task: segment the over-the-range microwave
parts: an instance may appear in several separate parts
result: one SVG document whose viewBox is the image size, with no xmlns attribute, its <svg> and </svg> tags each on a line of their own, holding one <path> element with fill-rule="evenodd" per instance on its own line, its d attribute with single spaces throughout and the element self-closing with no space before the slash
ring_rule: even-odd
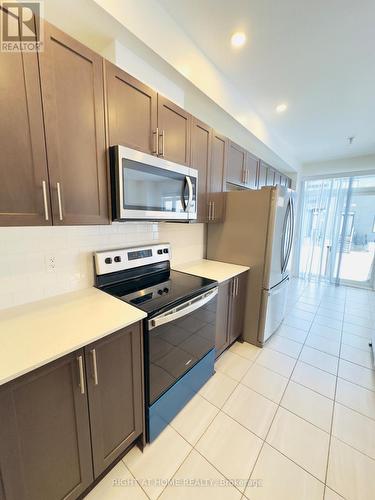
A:
<svg viewBox="0 0 375 500">
<path fill-rule="evenodd" d="M 110 148 L 112 203 L 112 218 L 117 221 L 128 220 L 154 220 L 189 221 L 197 218 L 197 203 L 198 171 L 194 169 L 172 162 L 162 158 L 141 152 L 124 146 L 117 145 Z"/>
</svg>

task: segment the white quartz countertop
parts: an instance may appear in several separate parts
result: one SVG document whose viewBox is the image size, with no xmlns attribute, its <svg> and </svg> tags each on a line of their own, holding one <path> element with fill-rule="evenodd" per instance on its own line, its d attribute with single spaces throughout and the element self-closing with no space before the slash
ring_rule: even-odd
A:
<svg viewBox="0 0 375 500">
<path fill-rule="evenodd" d="M 95 288 L 91 288 L 65 294 L 33 303 L 11 308 L 0 312 L 0 385 L 5 383 L 50 362 L 93 342 L 122 328 L 139 321 L 146 317 L 146 313 Z"/>
<path fill-rule="evenodd" d="M 239 265 L 204 259 L 195 261 L 181 265 L 173 266 L 173 269 L 206 278 L 215 280 L 221 283 L 238 275 L 249 270 L 250 268 L 246 266 Z"/>
</svg>

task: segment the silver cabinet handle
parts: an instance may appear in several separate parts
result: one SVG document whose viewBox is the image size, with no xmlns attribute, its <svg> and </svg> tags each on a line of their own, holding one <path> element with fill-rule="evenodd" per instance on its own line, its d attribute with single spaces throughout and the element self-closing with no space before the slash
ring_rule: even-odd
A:
<svg viewBox="0 0 375 500">
<path fill-rule="evenodd" d="M 245 172 L 245 168 L 243 168 L 242 171 L 242 183 L 245 183 L 245 174 L 246 176 Z"/>
<path fill-rule="evenodd" d="M 162 140 L 161 153 L 158 151 L 158 156 L 163 157 L 165 156 L 165 132 L 163 129 L 161 133 L 159 136 Z"/>
<path fill-rule="evenodd" d="M 93 367 L 93 371 L 94 385 L 98 385 L 98 373 L 97 362 L 96 349 L 92 349 L 91 351 Z"/>
<path fill-rule="evenodd" d="M 215 221 L 215 201 L 213 201 L 212 204 L 212 220 Z"/>
<path fill-rule="evenodd" d="M 236 296 L 238 296 L 239 288 L 239 280 L 237 276 L 236 278 Z"/>
<path fill-rule="evenodd" d="M 45 220 L 48 221 L 49 221 L 48 201 L 47 196 L 47 187 L 46 182 L 44 179 L 42 182 L 43 196 L 44 208 Z"/>
<path fill-rule="evenodd" d="M 81 394 L 85 394 L 85 388 L 84 373 L 83 362 L 83 358 L 82 356 L 78 356 L 77 358 L 79 370 L 79 385 Z"/>
<path fill-rule="evenodd" d="M 212 219 L 212 201 L 209 201 L 209 207 L 208 220 L 211 221 Z"/>
<path fill-rule="evenodd" d="M 57 189 L 58 202 L 59 216 L 59 220 L 62 221 L 63 219 L 62 203 L 61 190 L 60 182 L 58 182 L 56 183 Z"/>
<path fill-rule="evenodd" d="M 159 135 L 159 128 L 157 127 L 155 131 L 152 132 L 154 138 L 153 141 L 153 149 L 152 153 L 156 155 L 158 155 L 158 151 Z"/>
</svg>

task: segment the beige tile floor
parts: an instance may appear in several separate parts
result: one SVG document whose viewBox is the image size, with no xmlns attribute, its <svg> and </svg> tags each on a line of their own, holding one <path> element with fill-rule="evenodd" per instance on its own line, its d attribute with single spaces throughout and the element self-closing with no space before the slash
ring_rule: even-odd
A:
<svg viewBox="0 0 375 500">
<path fill-rule="evenodd" d="M 290 288 L 287 315 L 280 329 L 262 350 L 248 344 L 235 343 L 216 363 L 216 373 L 159 437 L 142 453 L 134 447 L 86 498 L 90 500 L 205 499 L 232 500 L 375 500 L 375 374 L 372 356 L 368 342 L 375 328 L 375 293 L 366 291 L 309 284 L 294 280 Z"/>
</svg>

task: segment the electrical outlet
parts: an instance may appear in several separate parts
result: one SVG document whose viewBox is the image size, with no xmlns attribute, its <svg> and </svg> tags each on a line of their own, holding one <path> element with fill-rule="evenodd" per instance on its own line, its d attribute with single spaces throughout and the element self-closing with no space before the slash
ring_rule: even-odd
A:
<svg viewBox="0 0 375 500">
<path fill-rule="evenodd" d="M 56 268 L 56 260 L 55 256 L 50 256 L 46 257 L 46 266 L 48 271 L 54 271 Z"/>
</svg>

